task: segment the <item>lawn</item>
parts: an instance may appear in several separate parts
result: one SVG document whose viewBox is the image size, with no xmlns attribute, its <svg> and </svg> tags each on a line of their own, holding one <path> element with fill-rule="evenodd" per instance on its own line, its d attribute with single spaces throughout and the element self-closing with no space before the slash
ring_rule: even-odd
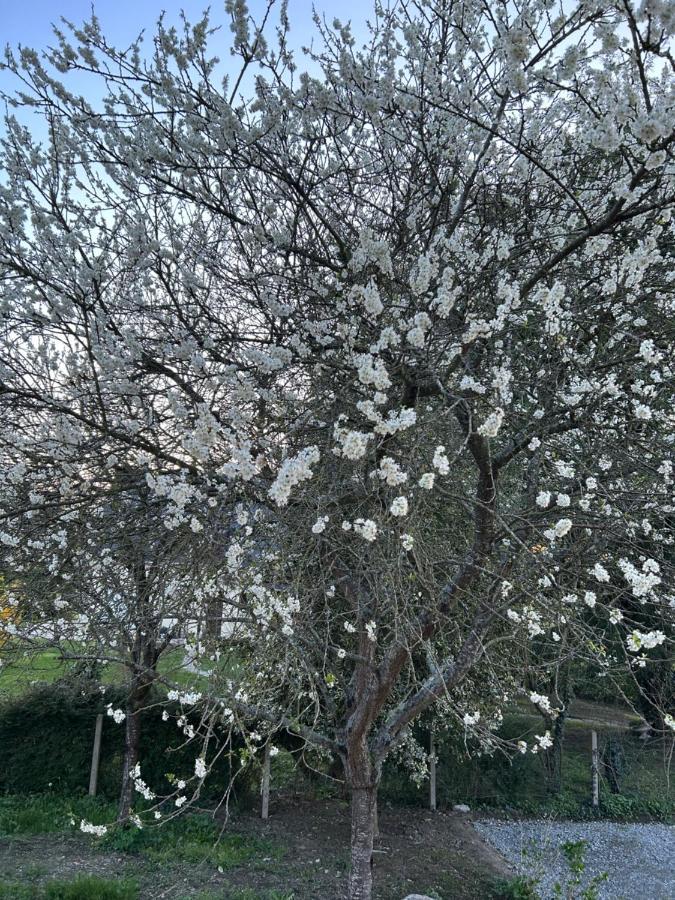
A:
<svg viewBox="0 0 675 900">
<path fill-rule="evenodd" d="M 0 700 L 18 697 L 32 686 L 39 684 L 50 684 L 72 672 L 77 661 L 65 659 L 59 650 L 49 648 L 26 654 L 17 653 L 5 648 L 4 653 L 0 653 Z M 206 680 L 202 675 L 188 671 L 185 666 L 183 648 L 176 648 L 166 653 L 161 657 L 158 668 L 161 675 L 171 682 L 186 688 L 195 689 L 203 688 Z M 125 670 L 121 664 L 110 663 L 102 666 L 100 679 L 103 684 L 122 684 L 126 677 Z"/>
</svg>

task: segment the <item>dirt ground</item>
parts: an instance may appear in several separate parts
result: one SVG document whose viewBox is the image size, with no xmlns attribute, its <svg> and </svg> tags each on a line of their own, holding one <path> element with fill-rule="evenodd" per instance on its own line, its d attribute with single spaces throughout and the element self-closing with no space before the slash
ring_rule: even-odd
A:
<svg viewBox="0 0 675 900">
<path fill-rule="evenodd" d="M 266 839 L 275 846 L 275 853 L 221 873 L 208 864 L 168 863 L 157 864 L 138 856 L 97 850 L 91 840 L 81 835 L 56 835 L 7 839 L 0 843 L 0 879 L 39 883 L 54 877 L 73 877 L 80 873 L 114 877 L 135 877 L 141 886 L 141 900 L 185 900 L 198 897 L 202 900 L 237 898 L 266 900 L 273 891 L 296 900 L 339 900 L 343 897 L 348 865 L 349 810 L 347 804 L 336 801 L 277 800 L 266 824 L 251 815 L 240 816 L 229 825 L 237 832 Z M 494 879 L 510 875 L 503 859 L 472 829 L 468 817 L 450 813 L 384 806 L 380 812 L 380 833 L 375 855 L 375 897 L 379 900 L 401 900 L 408 892 L 431 893 L 443 900 L 488 900 Z"/>
</svg>

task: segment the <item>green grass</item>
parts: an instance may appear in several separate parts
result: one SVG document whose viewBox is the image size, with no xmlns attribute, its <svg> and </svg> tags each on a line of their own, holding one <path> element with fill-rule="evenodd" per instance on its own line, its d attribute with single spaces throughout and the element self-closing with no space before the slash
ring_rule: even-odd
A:
<svg viewBox="0 0 675 900">
<path fill-rule="evenodd" d="M 95 876 L 82 875 L 72 880 L 52 880 L 41 886 L 16 882 L 0 881 L 0 900 L 138 900 L 138 884 L 132 880 L 119 880 L 111 881 Z"/>
<path fill-rule="evenodd" d="M 19 697 L 36 684 L 51 684 L 73 671 L 75 661 L 64 660 L 59 651 L 50 648 L 24 655 L 11 646 L 0 653 L 0 700 Z M 158 669 L 160 674 L 173 682 L 187 688 L 203 689 L 206 683 L 206 677 L 187 671 L 184 666 L 183 649 L 177 648 L 166 652 L 160 659 Z M 122 684 L 126 681 L 127 675 L 124 665 L 111 663 L 103 666 L 101 672 L 101 683 L 109 685 Z"/>
<path fill-rule="evenodd" d="M 208 815 L 188 815 L 178 817 L 159 826 L 150 826 L 140 830 L 134 827 L 113 827 L 101 842 L 101 847 L 138 854 L 159 863 L 168 863 L 177 860 L 188 863 L 206 863 L 224 870 L 231 869 L 256 859 L 261 859 L 265 857 L 278 859 L 282 854 L 281 848 L 269 841 L 227 830 L 223 831 Z"/>
<path fill-rule="evenodd" d="M 151 825 L 144 828 L 110 825 L 115 821 L 116 804 L 86 797 L 72 798 L 46 795 L 30 797 L 0 797 L 0 836 L 32 835 L 72 831 L 83 819 L 94 824 L 107 824 L 110 831 L 99 841 L 102 848 L 141 855 L 156 862 L 208 863 L 225 870 L 237 867 L 254 859 L 270 858 L 277 859 L 282 855 L 281 848 L 268 841 L 222 829 L 209 815 L 186 814 L 159 825 Z"/>
<path fill-rule="evenodd" d="M 0 797 L 0 836 L 31 835 L 59 832 L 72 829 L 74 821 L 77 827 L 82 818 L 94 824 L 103 824 L 114 820 L 116 812 L 115 804 L 88 797 L 65 797 L 44 795 L 34 796 L 12 796 Z"/>
</svg>

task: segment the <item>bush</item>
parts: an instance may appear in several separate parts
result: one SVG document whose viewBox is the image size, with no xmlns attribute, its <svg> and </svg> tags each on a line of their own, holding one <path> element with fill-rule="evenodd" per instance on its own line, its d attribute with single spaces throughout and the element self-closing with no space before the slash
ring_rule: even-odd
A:
<svg viewBox="0 0 675 900">
<path fill-rule="evenodd" d="M 96 715 L 105 711 L 106 703 L 123 708 L 125 701 L 125 688 L 115 685 L 107 688 L 104 696 L 92 681 L 71 677 L 38 687 L 0 705 L 0 746 L 2 750 L 2 765 L 0 769 L 0 793 L 23 794 L 57 793 L 65 795 L 83 794 L 88 787 Z M 167 706 L 158 692 L 144 714 L 141 738 L 140 757 L 144 780 L 159 793 L 170 787 L 165 777 L 170 771 L 180 777 L 193 775 L 196 744 L 182 746 L 184 739 L 172 719 L 164 722 L 161 713 Z M 104 716 L 98 786 L 98 795 L 114 801 L 119 795 L 124 748 L 124 726 L 116 725 L 110 717 Z M 226 752 L 221 754 L 203 788 L 202 797 L 208 800 L 220 797 L 228 785 L 232 771 L 239 771 L 238 747 L 234 747 L 234 759 Z M 253 773 L 237 775 L 234 799 L 241 804 L 250 801 Z"/>
</svg>

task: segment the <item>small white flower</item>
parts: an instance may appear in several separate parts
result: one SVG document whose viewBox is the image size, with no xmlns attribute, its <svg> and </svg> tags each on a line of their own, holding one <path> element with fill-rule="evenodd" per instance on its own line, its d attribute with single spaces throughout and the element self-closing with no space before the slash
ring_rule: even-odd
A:
<svg viewBox="0 0 675 900">
<path fill-rule="evenodd" d="M 598 582 L 606 583 L 610 581 L 610 577 L 608 571 L 600 563 L 596 563 L 590 573 L 595 577 Z"/>
<path fill-rule="evenodd" d="M 390 507 L 390 511 L 394 516 L 401 517 L 408 515 L 408 502 L 406 496 L 399 496 L 393 500 Z"/>
<path fill-rule="evenodd" d="M 312 527 L 312 533 L 316 534 L 320 534 L 324 531 L 329 520 L 329 516 L 324 516 L 318 518 Z"/>
<path fill-rule="evenodd" d="M 434 487 L 435 473 L 424 473 L 420 478 L 418 482 L 419 486 L 423 489 L 430 490 Z"/>
<path fill-rule="evenodd" d="M 445 452 L 445 448 L 443 445 L 439 445 L 436 449 L 432 462 L 433 465 L 441 475 L 447 475 L 450 469 L 450 464 Z"/>
<path fill-rule="evenodd" d="M 504 412 L 502 408 L 498 408 L 492 412 L 481 426 L 477 430 L 480 435 L 492 438 L 496 437 L 502 425 L 504 417 Z"/>
</svg>

